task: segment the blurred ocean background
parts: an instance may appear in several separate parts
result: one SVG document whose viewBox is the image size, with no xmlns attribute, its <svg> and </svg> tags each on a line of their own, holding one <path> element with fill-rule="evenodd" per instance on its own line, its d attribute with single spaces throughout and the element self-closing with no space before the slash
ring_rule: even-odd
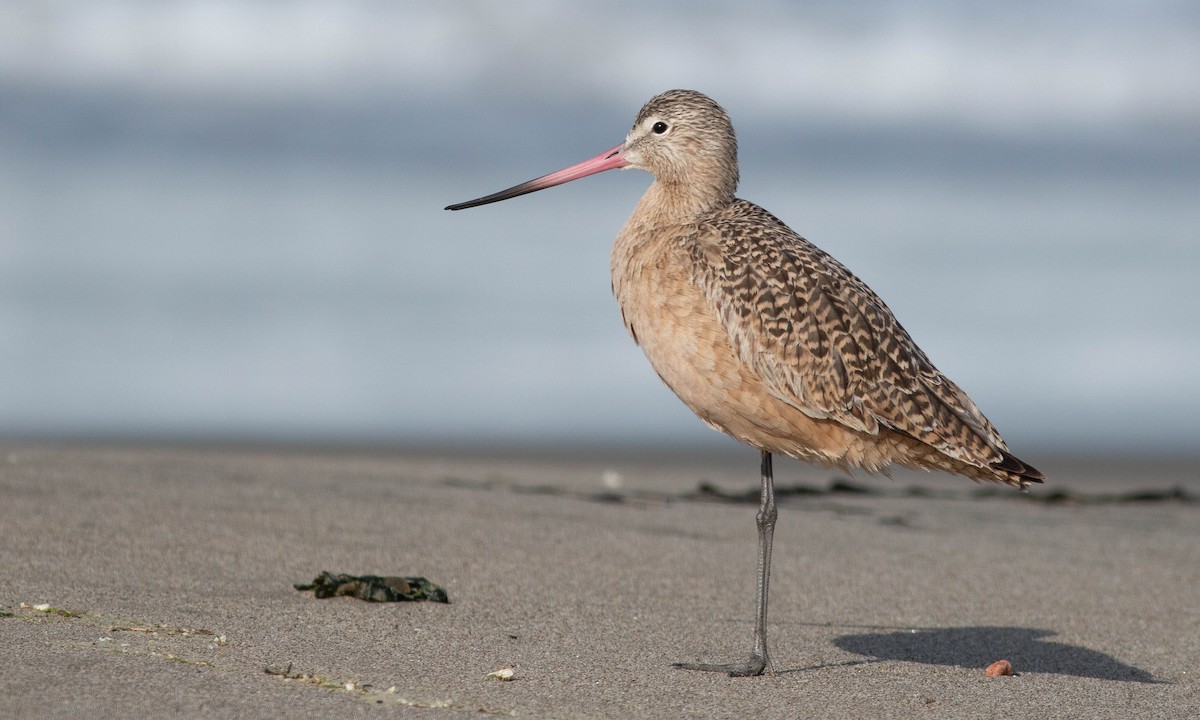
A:
<svg viewBox="0 0 1200 720">
<path fill-rule="evenodd" d="M 0 437 L 74 437 L 479 445 L 627 444 L 645 447 L 729 444 L 698 421 L 662 386 L 620 323 L 608 276 L 610 243 L 651 178 L 638 172 L 611 173 L 500 204 L 453 214 L 442 208 L 581 161 L 622 140 L 642 102 L 662 90 L 683 86 L 707 92 L 730 111 L 740 138 L 741 196 L 761 204 L 846 264 L 881 295 L 938 366 L 967 390 L 1024 458 L 1043 452 L 1188 452 L 1200 435 L 1200 5 L 1190 0 L 969 3 L 919 2 L 496 2 L 17 0 L 0 5 Z"/>
</svg>

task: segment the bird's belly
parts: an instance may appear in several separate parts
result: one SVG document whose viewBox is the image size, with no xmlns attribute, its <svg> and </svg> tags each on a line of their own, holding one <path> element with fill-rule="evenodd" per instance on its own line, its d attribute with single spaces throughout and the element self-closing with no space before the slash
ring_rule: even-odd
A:
<svg viewBox="0 0 1200 720">
<path fill-rule="evenodd" d="M 690 270 L 661 256 L 625 274 L 614 286 L 626 325 L 665 384 L 706 423 L 754 447 L 832 465 L 882 466 L 888 464 L 873 458 L 866 464 L 859 458 L 857 433 L 835 422 L 811 417 L 771 394 L 757 374 L 738 357 L 722 324 L 700 288 L 692 281 Z"/>
</svg>

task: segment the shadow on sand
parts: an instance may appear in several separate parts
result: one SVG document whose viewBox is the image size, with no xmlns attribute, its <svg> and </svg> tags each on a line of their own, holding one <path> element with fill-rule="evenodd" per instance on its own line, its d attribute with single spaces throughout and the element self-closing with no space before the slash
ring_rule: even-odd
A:
<svg viewBox="0 0 1200 720">
<path fill-rule="evenodd" d="M 1123 663 L 1108 655 L 1097 651 L 1043 639 L 1056 633 L 1047 630 L 1011 627 L 962 627 L 958 628 L 923 629 L 844 635 L 835 639 L 834 644 L 841 649 L 877 660 L 895 660 L 983 669 L 995 660 L 1008 659 L 1017 673 L 1028 672 L 1048 673 L 1133 682 L 1158 683 L 1149 672 Z"/>
</svg>

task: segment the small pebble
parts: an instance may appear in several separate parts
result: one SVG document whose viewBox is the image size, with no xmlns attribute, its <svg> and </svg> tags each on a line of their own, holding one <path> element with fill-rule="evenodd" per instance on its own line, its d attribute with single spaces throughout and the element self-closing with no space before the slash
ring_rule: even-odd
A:
<svg viewBox="0 0 1200 720">
<path fill-rule="evenodd" d="M 1008 660 L 1001 659 L 988 666 L 985 673 L 989 677 L 1007 676 L 1013 674 L 1012 665 Z"/>
</svg>

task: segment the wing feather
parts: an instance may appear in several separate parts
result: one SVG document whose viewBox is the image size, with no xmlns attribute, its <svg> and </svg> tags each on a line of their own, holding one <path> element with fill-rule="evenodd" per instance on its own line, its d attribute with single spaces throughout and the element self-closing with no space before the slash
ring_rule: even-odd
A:
<svg viewBox="0 0 1200 720">
<path fill-rule="evenodd" d="M 955 459 L 975 465 L 1002 463 L 1009 456 L 1000 436 L 967 395 L 939 371 L 919 349 L 882 300 L 846 268 L 762 209 L 741 199 L 698 226 L 695 234 L 686 239 L 698 282 L 722 322 L 739 357 L 760 376 L 768 392 L 812 417 L 832 420 L 864 433 L 877 434 L 881 426 L 914 438 Z"/>
</svg>

